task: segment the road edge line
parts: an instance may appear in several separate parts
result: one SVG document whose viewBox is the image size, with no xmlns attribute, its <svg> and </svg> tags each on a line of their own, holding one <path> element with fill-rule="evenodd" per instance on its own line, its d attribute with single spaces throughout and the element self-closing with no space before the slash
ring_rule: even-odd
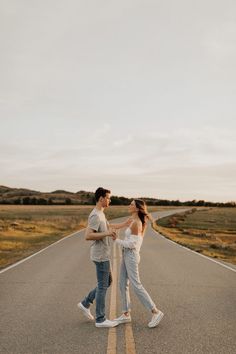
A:
<svg viewBox="0 0 236 354">
<path fill-rule="evenodd" d="M 159 236 L 172 243 L 175 244 L 175 245 L 185 249 L 195 254 L 196 255 L 200 256 L 207 259 L 212 262 L 217 264 L 225 268 L 234 272 L 236 272 L 236 269 L 232 268 L 231 267 L 221 263 L 220 261 L 216 261 L 216 260 L 209 257 L 205 255 L 199 253 L 186 247 L 186 246 L 181 245 L 174 241 L 169 239 L 161 234 L 153 228 L 152 228 L 154 232 L 158 234 Z"/>
<path fill-rule="evenodd" d="M 82 232 L 87 228 L 83 228 L 83 229 L 76 231 L 73 233 L 66 236 L 62 238 L 57 241 L 54 242 L 46 247 L 31 255 L 24 258 L 1 270 L 0 269 L 0 274 L 1 274 L 13 268 L 22 263 L 23 263 L 33 257 L 37 255 L 56 244 L 68 238 L 73 236 L 78 233 Z M 110 220 L 111 221 L 123 218 L 124 217 L 121 217 L 117 218 Z"/>
<path fill-rule="evenodd" d="M 76 234 L 81 232 L 85 230 L 86 229 L 81 229 L 60 239 L 56 241 L 44 248 L 31 255 L 26 257 L 7 267 L 1 270 L 0 269 L 0 274 L 1 274 L 17 266 L 35 256 L 46 250 L 51 247 L 58 243 L 63 241 L 64 240 L 73 236 Z"/>
</svg>

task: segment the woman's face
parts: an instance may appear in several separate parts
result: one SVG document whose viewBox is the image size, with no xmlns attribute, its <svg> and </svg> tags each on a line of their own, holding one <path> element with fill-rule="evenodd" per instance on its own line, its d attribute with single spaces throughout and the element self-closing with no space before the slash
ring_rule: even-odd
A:
<svg viewBox="0 0 236 354">
<path fill-rule="evenodd" d="M 134 200 L 130 203 L 129 208 L 129 212 L 132 213 L 139 211 L 138 210 L 138 208 L 137 208 Z"/>
</svg>

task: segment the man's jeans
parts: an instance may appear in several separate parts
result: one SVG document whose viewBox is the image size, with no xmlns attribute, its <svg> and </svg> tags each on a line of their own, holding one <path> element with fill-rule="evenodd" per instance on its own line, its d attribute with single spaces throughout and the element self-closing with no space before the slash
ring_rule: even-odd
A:
<svg viewBox="0 0 236 354">
<path fill-rule="evenodd" d="M 88 309 L 93 302 L 95 298 L 96 301 L 96 323 L 100 323 L 106 320 L 105 313 L 105 299 L 107 290 L 110 285 L 111 285 L 112 279 L 110 264 L 110 261 L 106 261 L 102 262 L 94 262 L 96 266 L 97 282 L 97 287 L 91 291 L 89 293 L 84 299 L 82 302 L 83 306 L 84 306 Z"/>
</svg>

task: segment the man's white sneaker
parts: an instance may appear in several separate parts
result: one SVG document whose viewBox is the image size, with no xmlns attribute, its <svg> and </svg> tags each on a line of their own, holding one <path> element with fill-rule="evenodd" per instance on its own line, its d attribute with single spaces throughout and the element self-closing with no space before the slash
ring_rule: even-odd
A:
<svg viewBox="0 0 236 354">
<path fill-rule="evenodd" d="M 131 322 L 131 318 L 130 313 L 127 317 L 125 314 L 123 314 L 119 317 L 114 319 L 114 321 L 118 322 L 120 324 L 124 323 L 128 323 Z"/>
<path fill-rule="evenodd" d="M 97 323 L 96 321 L 95 325 L 96 327 L 101 328 L 107 327 L 110 328 L 117 326 L 119 323 L 116 321 L 104 320 L 106 321 L 100 322 L 102 323 Z"/>
<path fill-rule="evenodd" d="M 148 327 L 151 328 L 153 328 L 157 326 L 160 322 L 164 315 L 159 309 L 158 313 L 153 314 L 151 321 L 148 323 Z"/>
<path fill-rule="evenodd" d="M 78 307 L 81 311 L 82 309 L 83 315 L 84 313 L 85 317 L 92 321 L 94 320 L 94 317 L 91 313 L 89 308 L 84 307 L 82 303 L 81 302 L 77 304 Z"/>
</svg>

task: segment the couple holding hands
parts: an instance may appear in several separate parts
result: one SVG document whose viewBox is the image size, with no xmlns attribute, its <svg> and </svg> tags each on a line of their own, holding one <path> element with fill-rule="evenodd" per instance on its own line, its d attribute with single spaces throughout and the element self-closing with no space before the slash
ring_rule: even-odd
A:
<svg viewBox="0 0 236 354">
<path fill-rule="evenodd" d="M 82 301 L 77 304 L 79 308 L 87 318 L 93 321 L 94 318 L 90 311 L 90 307 L 94 300 L 96 301 L 96 313 L 95 326 L 99 328 L 104 327 L 114 327 L 122 323 L 126 323 L 131 322 L 130 308 L 129 282 L 131 283 L 135 293 L 141 302 L 151 313 L 151 319 L 147 326 L 150 328 L 156 327 L 162 319 L 164 315 L 156 306 L 150 296 L 141 284 L 138 265 L 140 261 L 140 250 L 145 232 L 147 222 L 150 218 L 144 201 L 138 199 L 134 199 L 129 206 L 129 210 L 131 217 L 127 221 L 117 224 L 108 224 L 103 210 L 109 206 L 111 191 L 100 186 L 95 193 L 96 206 L 90 214 L 88 220 L 88 225 L 86 231 L 86 240 L 93 241 L 90 251 L 90 256 L 96 267 L 97 285 Z M 122 259 L 120 267 L 120 278 L 119 282 L 120 288 L 122 307 L 122 315 L 116 319 L 110 320 L 106 319 L 105 312 L 105 299 L 107 290 L 112 281 L 112 276 L 110 264 L 111 243 L 111 237 L 122 249 Z M 124 240 L 118 240 L 116 230 L 126 227 Z"/>
</svg>

